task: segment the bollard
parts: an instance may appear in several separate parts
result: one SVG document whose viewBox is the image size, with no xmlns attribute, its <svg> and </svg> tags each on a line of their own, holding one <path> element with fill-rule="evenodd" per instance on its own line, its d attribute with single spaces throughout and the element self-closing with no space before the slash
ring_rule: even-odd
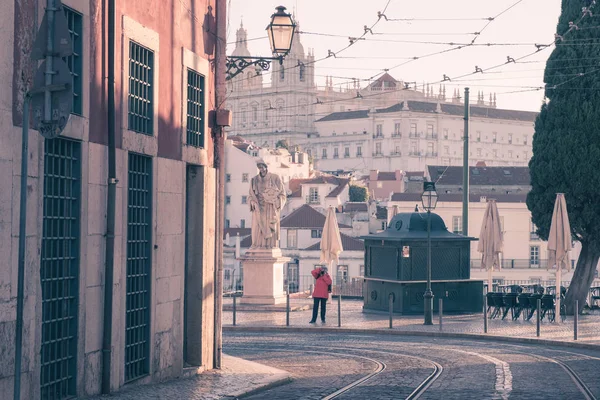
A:
<svg viewBox="0 0 600 400">
<path fill-rule="evenodd" d="M 234 295 L 233 298 L 233 326 L 236 326 L 236 300 L 237 296 Z"/>
<path fill-rule="evenodd" d="M 338 327 L 341 327 L 341 293 L 338 293 Z"/>
<path fill-rule="evenodd" d="M 536 336 L 539 337 L 540 337 L 540 321 L 541 323 L 540 315 L 541 303 L 541 299 L 537 299 L 536 319 Z"/>
<path fill-rule="evenodd" d="M 488 328 L 487 309 L 487 296 L 484 296 L 484 308 L 483 312 L 484 318 L 484 333 L 486 333 L 488 332 Z"/>
<path fill-rule="evenodd" d="M 389 328 L 392 329 L 393 327 L 393 293 L 390 293 L 389 296 Z"/>
<path fill-rule="evenodd" d="M 287 285 L 286 294 L 286 326 L 290 326 L 290 301 L 289 284 Z"/>
<path fill-rule="evenodd" d="M 439 300 L 439 328 L 440 332 L 442 331 L 442 327 L 443 311 L 443 300 L 441 297 Z"/>
<path fill-rule="evenodd" d="M 575 300 L 574 319 L 574 340 L 576 341 L 578 338 L 578 300 Z"/>
</svg>

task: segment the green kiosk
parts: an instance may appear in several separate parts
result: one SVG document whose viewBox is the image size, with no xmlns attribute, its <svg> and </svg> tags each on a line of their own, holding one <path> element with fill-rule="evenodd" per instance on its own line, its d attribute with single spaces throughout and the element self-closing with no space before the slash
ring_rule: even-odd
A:
<svg viewBox="0 0 600 400">
<path fill-rule="evenodd" d="M 424 310 L 424 293 L 426 289 L 428 245 L 427 234 L 427 213 L 398 213 L 391 221 L 387 229 L 381 233 L 364 236 L 365 249 L 364 310 L 389 311 L 389 296 L 392 296 L 394 313 L 405 314 L 422 314 Z M 438 299 L 443 298 L 443 313 L 476 313 L 482 311 L 483 297 L 483 280 L 470 280 L 470 242 L 477 239 L 449 232 L 442 219 L 438 214 L 431 213 L 430 231 L 431 251 L 431 285 L 434 296 L 434 312 L 438 307 Z"/>
</svg>

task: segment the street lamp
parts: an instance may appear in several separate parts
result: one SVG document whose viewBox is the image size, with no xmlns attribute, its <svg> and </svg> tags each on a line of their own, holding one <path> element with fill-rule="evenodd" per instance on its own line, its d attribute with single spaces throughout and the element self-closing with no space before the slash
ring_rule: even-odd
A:
<svg viewBox="0 0 600 400">
<path fill-rule="evenodd" d="M 282 6 L 278 6 L 275 13 L 271 17 L 271 21 L 266 29 L 270 44 L 273 57 L 230 56 L 226 59 L 227 75 L 227 81 L 241 73 L 248 67 L 254 65 L 258 73 L 261 70 L 268 71 L 272 60 L 278 60 L 281 66 L 284 58 L 291 50 L 293 38 L 296 29 L 296 25 L 291 15 L 285 12 L 286 7 Z"/>
<path fill-rule="evenodd" d="M 422 206 L 427 212 L 427 244 L 428 248 L 427 265 L 427 286 L 424 295 L 424 325 L 432 325 L 433 313 L 433 293 L 431 289 L 431 210 L 435 209 L 437 204 L 438 196 L 436 191 L 434 182 L 424 182 L 424 190 L 422 196 Z"/>
</svg>

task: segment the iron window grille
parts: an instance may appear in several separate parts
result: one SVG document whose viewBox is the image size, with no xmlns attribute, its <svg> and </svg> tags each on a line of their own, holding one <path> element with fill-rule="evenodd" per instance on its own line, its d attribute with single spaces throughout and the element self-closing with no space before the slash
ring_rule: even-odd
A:
<svg viewBox="0 0 600 400">
<path fill-rule="evenodd" d="M 42 296 L 42 321 L 40 386 L 42 399 L 64 399 L 76 396 L 78 321 L 78 285 L 80 261 L 79 248 L 81 175 L 80 156 L 80 142 L 58 138 L 45 141 L 44 167 L 43 224 L 40 272 Z"/>
<path fill-rule="evenodd" d="M 72 45 L 72 55 L 62 58 L 68 66 L 72 77 L 73 103 L 71 113 L 81 115 L 82 113 L 82 45 L 83 23 L 83 16 L 76 11 L 63 5 L 63 10 L 67 19 L 68 27 Z"/>
<path fill-rule="evenodd" d="M 205 108 L 205 78 L 200 74 L 188 68 L 187 95 L 187 144 L 196 147 L 204 147 L 205 124 L 204 122 Z"/>
<path fill-rule="evenodd" d="M 153 129 L 154 117 L 153 113 L 154 101 L 153 97 L 154 81 L 154 52 L 134 42 L 130 42 L 129 51 L 129 83 L 128 106 L 128 129 L 135 132 L 149 135 L 153 135 Z"/>
<path fill-rule="evenodd" d="M 125 381 L 128 382 L 149 374 L 149 350 L 151 286 L 151 243 L 152 171 L 152 158 L 130 153 L 128 172 L 128 209 L 127 242 L 126 285 L 125 371 Z"/>
</svg>

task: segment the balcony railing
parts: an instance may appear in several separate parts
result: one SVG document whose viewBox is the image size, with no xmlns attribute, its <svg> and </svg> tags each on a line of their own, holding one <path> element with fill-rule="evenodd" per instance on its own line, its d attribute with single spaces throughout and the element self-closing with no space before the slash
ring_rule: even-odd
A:
<svg viewBox="0 0 600 400">
<path fill-rule="evenodd" d="M 411 132 L 409 135 L 410 138 L 419 138 L 420 136 L 420 134 L 416 132 Z"/>
<path fill-rule="evenodd" d="M 438 134 L 436 133 L 429 133 L 426 135 L 426 139 L 438 139 Z"/>
<path fill-rule="evenodd" d="M 321 203 L 320 199 L 320 195 L 314 196 L 309 195 L 307 196 L 306 197 L 306 203 L 309 204 L 319 204 Z"/>
<path fill-rule="evenodd" d="M 390 157 L 391 156 L 397 157 L 402 155 L 401 151 L 394 151 L 390 153 Z"/>
<path fill-rule="evenodd" d="M 375 139 L 379 139 L 384 137 L 385 136 L 381 133 L 376 133 L 378 134 L 373 134 L 372 138 L 373 137 Z"/>
<path fill-rule="evenodd" d="M 335 159 L 339 158 L 339 155 L 338 154 L 334 154 L 333 157 Z"/>
<path fill-rule="evenodd" d="M 428 157 L 436 157 L 438 156 L 438 152 L 427 152 L 426 155 Z"/>
<path fill-rule="evenodd" d="M 403 135 L 399 132 L 395 132 L 391 134 L 391 137 L 396 138 L 401 138 L 402 136 Z"/>
<path fill-rule="evenodd" d="M 535 241 L 540 240 L 540 239 L 539 235 L 535 232 L 530 232 L 530 239 L 531 241 Z"/>
<path fill-rule="evenodd" d="M 409 154 L 411 156 L 421 156 L 421 152 L 419 151 L 410 151 Z"/>
<path fill-rule="evenodd" d="M 373 152 L 373 157 L 383 157 L 383 153 L 381 152 Z"/>
<path fill-rule="evenodd" d="M 548 265 L 548 260 L 544 259 L 503 259 L 501 263 L 501 269 L 546 269 Z M 481 268 L 481 260 L 471 260 L 471 268 Z"/>
</svg>

